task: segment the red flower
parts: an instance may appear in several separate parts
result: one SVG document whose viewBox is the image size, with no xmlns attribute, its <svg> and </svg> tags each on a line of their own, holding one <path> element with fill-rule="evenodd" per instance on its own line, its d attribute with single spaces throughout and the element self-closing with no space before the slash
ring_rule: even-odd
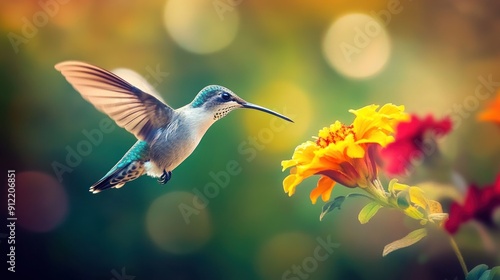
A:
<svg viewBox="0 0 500 280">
<path fill-rule="evenodd" d="M 410 122 L 403 122 L 399 123 L 396 129 L 395 140 L 380 151 L 383 168 L 390 175 L 400 175 L 405 173 L 409 168 L 414 160 L 418 160 L 424 157 L 428 157 L 435 153 L 437 148 L 436 138 L 442 137 L 450 132 L 452 127 L 451 119 L 447 116 L 441 120 L 435 120 L 431 114 L 422 119 L 412 113 Z"/>
<path fill-rule="evenodd" d="M 481 188 L 473 185 L 468 188 L 463 205 L 458 204 L 457 202 L 453 202 L 450 207 L 449 217 L 444 226 L 447 231 L 451 234 L 454 234 L 459 228 L 461 224 L 473 219 L 480 221 L 489 226 L 494 226 L 493 217 L 493 211 L 498 207 L 500 207 L 500 173 L 493 185 Z"/>
</svg>

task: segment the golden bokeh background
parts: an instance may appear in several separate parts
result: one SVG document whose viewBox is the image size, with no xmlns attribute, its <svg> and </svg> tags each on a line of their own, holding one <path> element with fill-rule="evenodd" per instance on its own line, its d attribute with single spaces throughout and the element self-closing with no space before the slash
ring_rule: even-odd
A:
<svg viewBox="0 0 500 280">
<path fill-rule="evenodd" d="M 362 202 L 353 199 L 319 222 L 322 201 L 312 206 L 308 197 L 316 179 L 305 180 L 292 198 L 283 193 L 280 161 L 291 156 L 294 148 L 337 119 L 347 123 L 353 119 L 348 109 L 389 102 L 405 105 L 408 112 L 452 117 L 456 125 L 450 135 L 440 143 L 444 155 L 467 182 L 490 183 L 500 170 L 500 129 L 492 124 L 476 122 L 475 115 L 493 98 L 500 84 L 500 5 L 492 1 L 402 1 L 392 0 L 354 1 L 172 0 L 128 1 L 66 0 L 5 0 L 0 2 L 0 77 L 3 138 L 0 146 L 2 171 L 17 170 L 16 211 L 19 220 L 16 229 L 16 277 L 27 279 L 118 279 L 122 272 L 140 279 L 453 279 L 461 274 L 460 267 L 443 234 L 436 232 L 415 246 L 381 257 L 384 245 L 407 234 L 416 225 L 395 212 L 383 211 L 363 226 L 356 220 Z M 53 66 L 64 60 L 82 60 L 107 69 L 126 68 L 141 74 L 174 109 L 189 103 L 202 87 L 211 84 L 225 85 L 244 99 L 288 115 L 296 121 L 292 124 L 254 110 L 237 110 L 213 125 L 192 155 L 173 172 L 172 180 L 162 186 L 146 176 L 117 189 L 93 195 L 86 190 L 117 162 L 135 141 L 133 136 L 117 126 L 80 97 Z M 500 240 L 494 237 L 495 250 L 486 250 L 473 226 L 467 226 L 456 236 L 470 268 L 482 262 L 491 266 L 500 264 Z M 6 269 L 7 240 L 0 239 L 2 269 Z M 2 190 L 2 218 L 7 214 L 7 186 Z M 327 239 L 339 245 L 331 253 L 321 245 Z M 351 191 L 337 186 L 332 196 L 343 195 Z M 475 89 L 482 84 L 485 98 L 478 99 Z"/>
</svg>

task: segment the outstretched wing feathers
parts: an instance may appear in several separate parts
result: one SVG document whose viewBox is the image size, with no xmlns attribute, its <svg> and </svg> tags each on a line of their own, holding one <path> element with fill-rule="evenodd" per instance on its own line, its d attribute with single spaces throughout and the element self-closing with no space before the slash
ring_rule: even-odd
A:
<svg viewBox="0 0 500 280">
<path fill-rule="evenodd" d="M 145 140 L 152 135 L 153 131 L 165 125 L 171 117 L 173 109 L 160 100 L 132 85 L 118 76 L 108 71 L 86 63 L 74 61 L 68 61 L 57 64 L 55 68 L 63 74 L 68 81 L 82 96 L 85 99 L 92 104 L 99 110 L 105 113 L 114 120 L 117 124 L 133 134 L 140 140 Z"/>
<path fill-rule="evenodd" d="M 113 69 L 111 72 L 117 75 L 123 79 L 134 85 L 137 88 L 155 97 L 160 101 L 164 103 L 166 103 L 163 99 L 162 97 L 157 91 L 154 86 L 149 83 L 145 78 L 138 73 L 133 70 L 126 68 L 116 68 L 118 69 Z"/>
</svg>

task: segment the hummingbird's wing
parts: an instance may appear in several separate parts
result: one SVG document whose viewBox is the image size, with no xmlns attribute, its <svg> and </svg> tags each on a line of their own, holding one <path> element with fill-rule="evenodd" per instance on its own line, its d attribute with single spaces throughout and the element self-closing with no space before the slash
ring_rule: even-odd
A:
<svg viewBox="0 0 500 280">
<path fill-rule="evenodd" d="M 171 118 L 174 111 L 172 108 L 157 98 L 132 85 L 115 74 L 101 68 L 86 63 L 75 61 L 66 61 L 56 65 L 55 68 L 63 74 L 67 80 L 82 96 L 99 110 L 105 113 L 114 120 L 117 124 L 133 134 L 140 140 L 145 140 L 153 135 L 153 131 L 166 125 Z"/>
<path fill-rule="evenodd" d="M 153 85 L 152 85 L 142 76 L 138 73 L 131 69 L 125 68 L 117 68 L 110 71 L 113 73 L 117 75 L 131 84 L 140 89 L 144 92 L 148 93 L 156 98 L 160 101 L 164 103 L 166 103 L 158 92 Z"/>
</svg>

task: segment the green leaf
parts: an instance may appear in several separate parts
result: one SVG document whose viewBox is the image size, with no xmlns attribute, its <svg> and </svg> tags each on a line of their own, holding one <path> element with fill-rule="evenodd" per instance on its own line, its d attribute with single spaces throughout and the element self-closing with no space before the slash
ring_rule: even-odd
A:
<svg viewBox="0 0 500 280">
<path fill-rule="evenodd" d="M 385 256 L 390 253 L 396 250 L 410 246 L 421 240 L 421 239 L 427 235 L 427 231 L 425 228 L 421 228 L 413 231 L 401 239 L 395 241 L 385 246 L 383 252 L 383 256 Z"/>
<path fill-rule="evenodd" d="M 488 270 L 488 266 L 484 264 L 479 264 L 470 271 L 467 275 L 466 280 L 496 280 L 500 279 L 500 266 L 493 267 L 492 269 Z"/>
<path fill-rule="evenodd" d="M 340 209 L 342 204 L 346 198 L 346 196 L 339 196 L 334 199 L 334 200 L 327 203 L 322 207 L 322 211 L 320 215 L 320 222 L 326 214 L 330 212 L 336 208 Z"/>
<path fill-rule="evenodd" d="M 470 271 L 467 275 L 466 280 L 476 280 L 480 279 L 481 275 L 488 270 L 488 266 L 484 264 L 480 264 L 478 265 L 472 269 Z"/>
<path fill-rule="evenodd" d="M 499 280 L 500 278 L 500 266 L 495 266 L 497 267 L 493 267 L 490 271 L 489 280 Z"/>
<path fill-rule="evenodd" d="M 364 194 L 352 193 L 345 196 L 339 196 L 337 197 L 333 200 L 327 203 L 322 207 L 322 211 L 320 215 L 320 222 L 326 214 L 330 212 L 336 208 L 341 209 L 341 206 L 345 199 L 349 197 L 365 197 L 370 199 L 372 200 L 374 199 Z"/>
<path fill-rule="evenodd" d="M 419 220 L 423 219 L 424 218 L 424 214 L 419 211 L 416 207 L 411 206 L 405 209 L 404 210 L 405 215 L 406 215 L 414 219 Z"/>
<path fill-rule="evenodd" d="M 358 219 L 362 225 L 366 223 L 377 213 L 379 209 L 384 207 L 375 201 L 373 201 L 369 203 L 362 208 L 358 216 Z"/>
</svg>

